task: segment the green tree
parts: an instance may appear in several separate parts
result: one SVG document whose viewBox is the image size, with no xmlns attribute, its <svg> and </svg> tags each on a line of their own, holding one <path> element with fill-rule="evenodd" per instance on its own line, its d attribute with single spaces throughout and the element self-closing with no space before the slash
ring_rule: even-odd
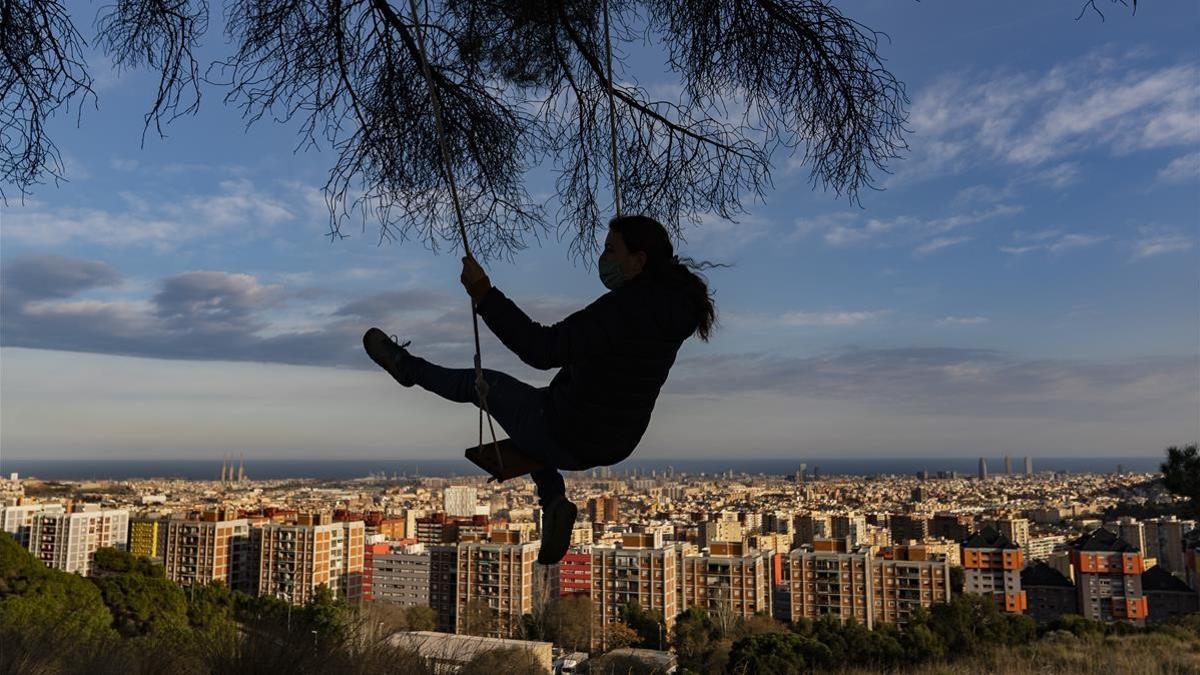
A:
<svg viewBox="0 0 1200 675">
<path fill-rule="evenodd" d="M 106 639 L 111 636 L 112 615 L 105 605 L 98 589 L 85 578 L 46 567 L 23 548 L 8 533 L 0 533 L 0 625 L 34 627 L 46 627 L 67 639 L 78 640 Z"/>
<path fill-rule="evenodd" d="M 700 608 L 691 607 L 677 616 L 671 634 L 671 642 L 677 652 L 681 667 L 700 672 L 717 640 L 717 630 L 708 614 Z"/>
<path fill-rule="evenodd" d="M 1166 449 L 1167 458 L 1160 466 L 1165 487 L 1173 493 L 1189 500 L 1189 508 L 1195 513 L 1200 514 L 1200 452 L 1196 443 L 1183 447 L 1172 446 Z"/>
<path fill-rule="evenodd" d="M 123 551 L 109 548 L 97 550 L 93 561 L 93 573 L 91 580 L 99 590 L 103 600 L 113 617 L 113 627 L 124 636 L 140 636 L 155 633 L 178 633 L 188 627 L 188 608 L 183 591 L 166 577 L 163 567 Z"/>
<path fill-rule="evenodd" d="M 642 647 L 654 649 L 665 649 L 668 636 L 663 615 L 660 610 L 643 610 L 637 602 L 629 601 L 621 608 L 621 620 L 638 634 L 639 638 L 637 645 Z"/>
<path fill-rule="evenodd" d="M 591 642 L 591 630 L 593 603 L 588 596 L 568 596 L 552 600 L 547 607 L 543 620 L 546 638 L 563 648 L 572 651 L 587 651 Z"/>
<path fill-rule="evenodd" d="M 413 631 L 433 631 L 436 627 L 437 619 L 436 614 L 432 607 L 422 605 L 420 606 L 412 606 L 405 609 L 404 615 L 408 630 Z"/>
<path fill-rule="evenodd" d="M 479 598 L 474 598 L 467 602 L 461 617 L 461 633 L 466 635 L 479 636 L 489 636 L 497 630 L 498 614 L 487 601 Z"/>
<path fill-rule="evenodd" d="M 822 651 L 823 646 L 811 639 L 791 633 L 767 633 L 742 638 L 734 643 L 729 656 L 728 672 L 737 674 L 770 673 L 782 675 L 799 674 L 811 668 L 810 658 L 817 662 L 829 660 L 818 654 Z"/>
</svg>

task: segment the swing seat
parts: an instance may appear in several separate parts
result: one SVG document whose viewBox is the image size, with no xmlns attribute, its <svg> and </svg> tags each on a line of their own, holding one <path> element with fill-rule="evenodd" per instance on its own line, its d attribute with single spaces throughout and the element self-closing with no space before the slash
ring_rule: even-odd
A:
<svg viewBox="0 0 1200 675">
<path fill-rule="evenodd" d="M 490 443 L 485 443 L 482 447 L 474 446 L 465 450 L 466 458 L 490 474 L 489 482 L 493 481 L 502 482 L 509 479 L 521 476 L 542 468 L 541 464 L 522 455 L 516 445 L 511 438 L 497 440 L 503 464 L 503 468 L 497 463 L 496 448 Z"/>
</svg>

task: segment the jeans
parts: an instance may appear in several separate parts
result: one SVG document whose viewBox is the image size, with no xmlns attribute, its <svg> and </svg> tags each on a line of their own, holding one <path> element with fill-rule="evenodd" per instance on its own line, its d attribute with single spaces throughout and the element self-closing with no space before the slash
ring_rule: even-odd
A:
<svg viewBox="0 0 1200 675">
<path fill-rule="evenodd" d="M 544 413 L 544 405 L 549 389 L 534 387 L 502 372 L 483 368 L 482 374 L 488 385 L 488 404 L 492 416 L 509 435 L 523 455 L 542 464 L 543 468 L 529 474 L 536 486 L 540 503 L 544 506 L 557 496 L 565 495 L 565 483 L 558 469 L 578 469 L 591 468 L 582 465 L 553 438 Z M 445 368 L 418 357 L 410 355 L 401 366 L 411 375 L 417 385 L 450 401 L 479 405 L 475 385 L 475 370 Z"/>
</svg>

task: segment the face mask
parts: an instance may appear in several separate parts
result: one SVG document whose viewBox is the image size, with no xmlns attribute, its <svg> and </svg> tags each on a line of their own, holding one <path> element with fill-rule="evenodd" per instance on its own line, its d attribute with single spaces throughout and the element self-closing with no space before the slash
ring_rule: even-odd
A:
<svg viewBox="0 0 1200 675">
<path fill-rule="evenodd" d="M 621 286 L 625 280 L 619 265 L 610 259 L 602 257 L 599 261 L 598 269 L 600 278 L 606 288 L 613 290 Z"/>
</svg>

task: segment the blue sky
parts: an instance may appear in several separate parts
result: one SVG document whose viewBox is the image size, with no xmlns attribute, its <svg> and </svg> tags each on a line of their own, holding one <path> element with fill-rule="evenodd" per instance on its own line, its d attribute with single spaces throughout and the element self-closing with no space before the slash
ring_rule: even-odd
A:
<svg viewBox="0 0 1200 675">
<path fill-rule="evenodd" d="M 710 344 L 690 339 L 681 352 L 638 455 L 653 458 L 997 455 L 1155 455 L 1167 445 L 1200 439 L 1200 109 L 1200 9 L 1193 3 L 1149 4 L 1074 21 L 1080 2 L 1027 3 L 1028 12 L 1000 3 L 878 1 L 841 4 L 849 15 L 891 36 L 881 51 L 910 94 L 910 151 L 858 206 L 808 185 L 806 168 L 781 155 L 774 168 L 774 189 L 735 224 L 709 217 L 678 246 L 680 253 L 735 265 L 710 272 L 721 323 Z M 433 254 L 415 242 L 380 244 L 376 224 L 331 244 L 320 190 L 333 160 L 328 151 L 295 152 L 299 127 L 259 122 L 246 133 L 239 113 L 208 88 L 197 116 L 179 119 L 138 146 L 155 83 L 146 72 L 118 73 L 93 58 L 100 107 L 55 120 L 52 132 L 67 162 L 69 183 L 44 185 L 0 210 L 0 241 L 5 297 L 0 345 L 0 449 L 4 457 L 375 457 L 450 457 L 475 440 L 475 409 L 397 387 L 362 355 L 359 337 L 372 324 L 414 340 L 413 351 L 445 365 L 471 365 L 471 320 L 455 254 Z M 573 264 L 564 241 L 547 240 L 488 268 L 493 281 L 542 323 L 554 322 L 604 292 L 593 267 Z M 489 333 L 484 340 L 484 364 L 543 385 L 552 374 L 523 367 Z M 647 58 L 633 72 L 644 86 L 668 88 L 673 81 Z M 78 26 L 89 36 L 94 5 L 74 2 Z M 203 57 L 222 53 L 216 16 Z M 534 180 L 530 192 L 549 194 L 553 183 Z"/>
</svg>

